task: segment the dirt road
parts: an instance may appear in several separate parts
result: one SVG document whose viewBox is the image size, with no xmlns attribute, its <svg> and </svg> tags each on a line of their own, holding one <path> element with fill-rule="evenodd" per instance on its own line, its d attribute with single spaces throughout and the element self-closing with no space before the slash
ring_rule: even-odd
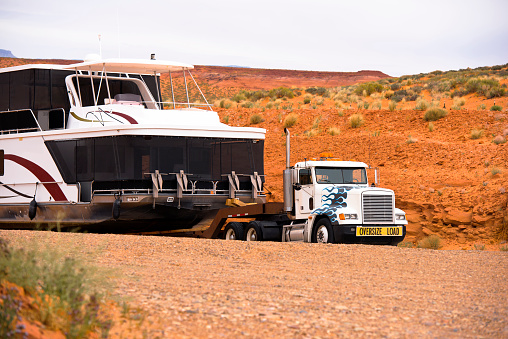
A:
<svg viewBox="0 0 508 339">
<path fill-rule="evenodd" d="M 0 235 L 15 244 L 23 238 L 71 249 L 95 258 L 93 263 L 120 271 L 114 294 L 129 298 L 131 306 L 145 309 L 147 316 L 137 322 L 138 329 L 147 337 L 250 338 L 281 337 L 285 338 L 328 337 L 475 337 L 508 338 L 508 252 L 444 251 L 361 245 L 324 245 L 300 243 L 255 243 L 232 241 L 177 238 L 14 231 L 0 231 Z M 112 335 L 126 336 L 113 328 Z"/>
</svg>

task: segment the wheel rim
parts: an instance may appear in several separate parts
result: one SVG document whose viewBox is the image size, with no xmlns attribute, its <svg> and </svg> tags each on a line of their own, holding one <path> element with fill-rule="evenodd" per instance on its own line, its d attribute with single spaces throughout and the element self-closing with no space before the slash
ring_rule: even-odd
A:
<svg viewBox="0 0 508 339">
<path fill-rule="evenodd" d="M 258 238 L 256 230 L 254 228 L 250 228 L 247 232 L 246 241 L 257 241 Z"/>
<path fill-rule="evenodd" d="M 231 228 L 227 230 L 225 238 L 227 240 L 235 240 L 237 239 L 235 231 Z"/>
<path fill-rule="evenodd" d="M 321 225 L 318 229 L 316 234 L 317 242 L 320 243 L 328 243 L 329 236 L 328 231 L 328 230 L 325 225 Z"/>
</svg>

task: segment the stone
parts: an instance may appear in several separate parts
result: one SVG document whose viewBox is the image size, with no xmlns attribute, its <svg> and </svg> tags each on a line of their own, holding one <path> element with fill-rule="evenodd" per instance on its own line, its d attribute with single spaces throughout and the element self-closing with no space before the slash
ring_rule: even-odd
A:
<svg viewBox="0 0 508 339">
<path fill-rule="evenodd" d="M 450 224 L 457 226 L 458 225 L 471 224 L 473 215 L 472 212 L 465 212 L 458 210 L 450 209 L 447 213 L 443 219 L 444 224 L 445 223 Z"/>
</svg>

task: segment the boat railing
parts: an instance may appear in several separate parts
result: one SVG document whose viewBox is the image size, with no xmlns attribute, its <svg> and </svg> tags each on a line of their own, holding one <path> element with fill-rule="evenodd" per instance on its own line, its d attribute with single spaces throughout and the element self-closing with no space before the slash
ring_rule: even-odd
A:
<svg viewBox="0 0 508 339">
<path fill-rule="evenodd" d="M 204 107 L 208 108 L 212 111 L 213 104 L 205 103 L 201 103 L 181 102 L 174 102 L 168 101 L 170 102 L 158 102 L 159 106 L 163 109 L 167 109 L 188 108 L 197 108 Z"/>
<path fill-rule="evenodd" d="M 0 134 L 15 134 L 41 131 L 46 130 L 65 129 L 66 123 L 65 110 L 62 108 L 57 108 L 37 111 L 37 117 L 33 110 L 29 108 L 24 109 L 10 110 L 4 111 L 0 111 L 0 117 L 3 114 L 17 114 L 16 119 L 11 119 L 21 126 L 14 128 L 5 128 L 4 126 L 3 119 L 0 118 Z M 62 115 L 61 120 L 62 124 L 57 127 L 50 127 L 54 121 L 51 117 L 53 113 L 57 113 L 61 111 Z M 23 113 L 30 113 L 27 115 L 23 116 Z"/>
</svg>

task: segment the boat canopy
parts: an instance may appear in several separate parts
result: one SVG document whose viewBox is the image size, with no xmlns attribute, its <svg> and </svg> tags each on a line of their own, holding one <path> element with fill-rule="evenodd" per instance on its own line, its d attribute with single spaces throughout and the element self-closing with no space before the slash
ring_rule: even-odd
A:
<svg viewBox="0 0 508 339">
<path fill-rule="evenodd" d="M 85 71 L 101 72 L 104 71 L 114 73 L 150 74 L 187 70 L 195 68 L 193 65 L 183 63 L 166 61 L 152 60 L 128 59 L 105 59 L 103 60 L 96 60 L 67 65 L 63 66 L 62 69 Z"/>
</svg>

